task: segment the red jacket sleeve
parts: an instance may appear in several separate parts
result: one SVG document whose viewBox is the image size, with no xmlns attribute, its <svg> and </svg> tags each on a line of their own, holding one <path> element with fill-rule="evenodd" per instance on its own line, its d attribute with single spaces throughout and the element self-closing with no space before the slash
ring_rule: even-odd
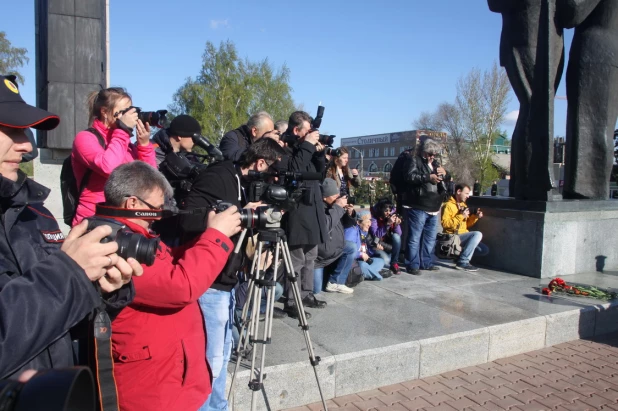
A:
<svg viewBox="0 0 618 411">
<path fill-rule="evenodd" d="M 88 131 L 82 131 L 78 133 L 73 144 L 73 155 L 75 159 L 101 176 L 108 177 L 115 168 L 125 163 L 125 158 L 130 140 L 129 134 L 120 129 L 114 129 L 110 140 L 105 149 L 100 145 L 96 136 Z"/>
<path fill-rule="evenodd" d="M 136 294 L 133 304 L 167 308 L 181 308 L 197 300 L 212 284 L 224 267 L 229 255 L 233 249 L 233 244 L 230 239 L 217 230 L 208 228 L 191 247 L 186 249 L 176 261 L 171 254 L 170 249 L 162 245 L 163 250 L 158 254 L 154 264 L 150 267 L 144 266 L 144 272 L 142 276 L 133 278 Z"/>
</svg>

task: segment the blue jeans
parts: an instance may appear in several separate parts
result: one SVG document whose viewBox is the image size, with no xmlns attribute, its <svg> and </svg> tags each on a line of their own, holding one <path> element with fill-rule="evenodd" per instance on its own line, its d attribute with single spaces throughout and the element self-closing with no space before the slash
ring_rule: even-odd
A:
<svg viewBox="0 0 618 411">
<path fill-rule="evenodd" d="M 393 233 L 390 239 L 386 242 L 392 245 L 391 253 L 387 253 L 386 251 L 380 250 L 374 250 L 375 255 L 376 254 L 385 261 L 385 266 L 390 266 L 392 259 L 395 259 L 394 263 L 397 263 L 401 247 L 401 235 Z"/>
<path fill-rule="evenodd" d="M 439 215 L 431 215 L 424 211 L 415 209 L 406 209 L 408 221 L 408 247 L 406 257 L 407 269 L 425 269 L 430 268 L 433 264 L 432 254 L 435 247 Z"/>
<path fill-rule="evenodd" d="M 374 255 L 372 264 L 368 264 L 367 262 L 360 260 L 358 262 L 362 272 L 363 276 L 366 280 L 375 280 L 380 281 L 384 278 L 378 273 L 384 266 L 384 260 Z"/>
<path fill-rule="evenodd" d="M 482 256 L 486 256 L 489 252 L 489 248 L 484 244 L 480 242 L 482 238 L 482 233 L 478 231 L 474 231 L 466 233 L 459 235 L 461 241 L 462 251 L 458 260 L 457 263 L 462 265 L 469 264 L 470 261 L 473 255 Z"/>
<path fill-rule="evenodd" d="M 354 261 L 356 253 L 356 243 L 349 241 L 345 241 L 345 245 L 341 256 L 332 264 L 336 263 L 335 269 L 329 276 L 328 282 L 336 284 L 341 284 L 345 285 L 348 276 Z M 314 294 L 317 294 L 321 292 L 323 288 L 323 276 L 324 268 L 314 268 Z"/>
<path fill-rule="evenodd" d="M 227 366 L 230 358 L 232 343 L 233 316 L 235 303 L 234 290 L 230 292 L 218 290 L 210 288 L 197 300 L 204 317 L 207 335 L 206 356 L 212 372 L 212 392 L 199 411 L 228 411 L 228 404 L 226 394 L 226 388 Z"/>
</svg>

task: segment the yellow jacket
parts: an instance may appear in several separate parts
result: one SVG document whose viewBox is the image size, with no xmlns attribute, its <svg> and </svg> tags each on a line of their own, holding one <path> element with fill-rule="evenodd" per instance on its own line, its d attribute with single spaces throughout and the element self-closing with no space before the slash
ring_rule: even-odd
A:
<svg viewBox="0 0 618 411">
<path fill-rule="evenodd" d="M 460 208 L 465 208 L 468 206 L 464 203 L 457 203 L 454 197 L 451 196 L 449 200 L 445 202 L 442 211 L 442 216 L 441 221 L 444 232 L 450 234 L 462 234 L 467 233 L 469 228 L 473 226 L 478 221 L 478 217 L 475 215 L 471 215 L 466 219 L 463 214 L 460 213 Z"/>
</svg>

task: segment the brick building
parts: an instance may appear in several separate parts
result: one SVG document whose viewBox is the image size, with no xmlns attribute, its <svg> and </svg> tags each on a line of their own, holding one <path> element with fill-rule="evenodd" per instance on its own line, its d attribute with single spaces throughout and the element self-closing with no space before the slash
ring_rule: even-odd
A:
<svg viewBox="0 0 618 411">
<path fill-rule="evenodd" d="M 413 130 L 407 131 L 355 137 L 341 138 L 341 146 L 347 147 L 350 154 L 349 165 L 351 168 L 364 169 L 362 175 L 378 175 L 382 173 L 389 173 L 399 154 L 408 148 L 415 147 L 419 141 L 421 136 L 428 136 L 442 143 L 446 143 L 447 133 L 428 130 Z"/>
</svg>

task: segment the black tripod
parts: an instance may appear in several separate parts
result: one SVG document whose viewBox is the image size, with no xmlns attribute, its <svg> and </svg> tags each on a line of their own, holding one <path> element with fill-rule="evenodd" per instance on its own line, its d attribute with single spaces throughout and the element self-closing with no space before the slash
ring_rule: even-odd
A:
<svg viewBox="0 0 618 411">
<path fill-rule="evenodd" d="M 237 349 L 237 360 L 232 379 L 228 402 L 230 402 L 234 391 L 234 383 L 241 359 L 248 351 L 249 344 L 253 344 L 249 387 L 252 391 L 251 410 L 255 411 L 258 391 L 263 390 L 264 368 L 266 352 L 266 344 L 271 344 L 274 303 L 274 288 L 276 284 L 276 278 L 266 278 L 264 271 L 259 269 L 262 265 L 262 255 L 263 251 L 274 255 L 273 266 L 276 270 L 281 254 L 286 274 L 292 288 L 294 301 L 298 314 L 299 323 L 304 335 L 310 362 L 313 367 L 319 392 L 325 411 L 328 411 L 322 392 L 316 366 L 320 363 L 320 357 L 315 356 L 309 334 L 309 328 L 303 306 L 296 275 L 293 271 L 290 254 L 284 230 L 280 228 L 266 228 L 258 231 L 258 243 L 249 278 L 247 297 L 242 313 L 240 339 Z M 260 319 L 260 310 L 262 295 L 262 289 L 266 289 L 266 310 L 261 339 L 259 337 Z M 261 346 L 260 364 L 258 369 L 256 364 L 258 345 Z M 267 408 L 271 409 L 267 403 Z"/>
</svg>

